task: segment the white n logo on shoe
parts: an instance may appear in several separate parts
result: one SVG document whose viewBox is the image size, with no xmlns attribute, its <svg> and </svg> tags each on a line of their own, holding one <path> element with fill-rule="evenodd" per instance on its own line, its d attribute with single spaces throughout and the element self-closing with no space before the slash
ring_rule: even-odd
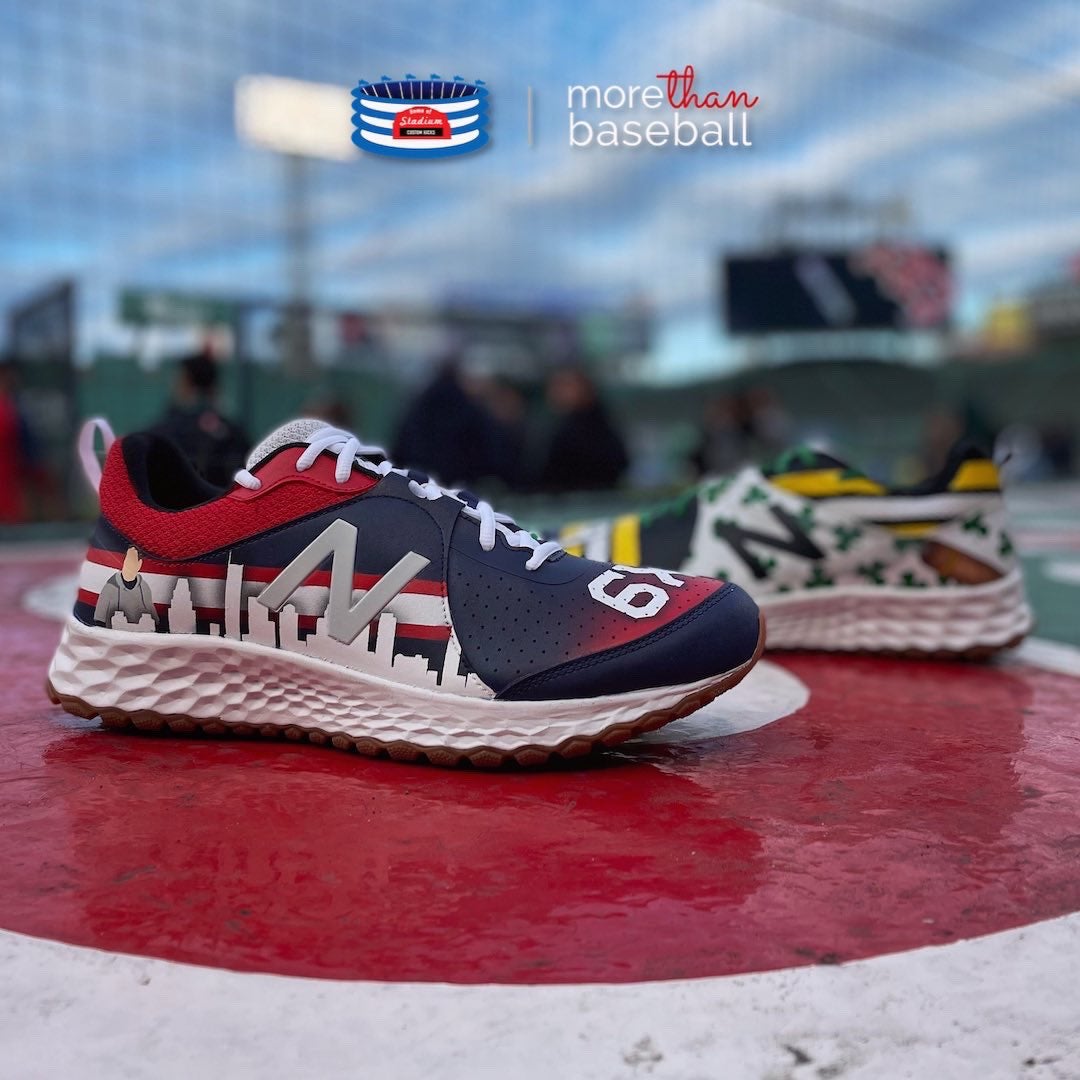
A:
<svg viewBox="0 0 1080 1080">
<path fill-rule="evenodd" d="M 431 560 L 411 550 L 373 585 L 356 604 L 352 604 L 353 580 L 358 529 L 350 523 L 338 518 L 292 560 L 257 596 L 258 602 L 277 613 L 328 556 L 332 556 L 329 599 L 325 614 L 326 631 L 331 638 L 350 645 L 360 634 Z"/>
</svg>

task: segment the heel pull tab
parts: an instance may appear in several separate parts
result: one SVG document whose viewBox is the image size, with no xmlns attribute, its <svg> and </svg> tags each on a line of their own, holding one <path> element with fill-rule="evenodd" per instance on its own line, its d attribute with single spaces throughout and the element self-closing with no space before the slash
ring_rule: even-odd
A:
<svg viewBox="0 0 1080 1080">
<path fill-rule="evenodd" d="M 106 455 L 117 438 L 107 420 L 102 417 L 92 417 L 83 424 L 78 437 L 77 446 L 78 456 L 85 477 L 96 495 L 99 491 L 102 474 L 102 470 L 95 451 L 95 435 L 101 432 L 104 449 Z"/>
</svg>

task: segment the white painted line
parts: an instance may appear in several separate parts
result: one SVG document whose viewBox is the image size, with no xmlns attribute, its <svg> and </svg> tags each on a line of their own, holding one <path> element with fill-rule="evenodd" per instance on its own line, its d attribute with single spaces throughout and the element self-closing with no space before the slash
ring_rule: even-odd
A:
<svg viewBox="0 0 1080 1080">
<path fill-rule="evenodd" d="M 1012 536 L 1021 555 L 1036 556 L 1043 554 L 1060 552 L 1065 553 L 1080 551 L 1080 525 L 1068 525 L 1060 523 L 1055 526 L 1046 526 L 1035 528 L 1020 526 L 1012 530 Z"/>
<path fill-rule="evenodd" d="M 1059 674 L 1080 677 L 1080 648 L 1067 644 L 1039 638 L 1027 638 L 1019 647 L 1001 655 L 1001 662 L 1008 664 L 1026 664 Z"/>
<path fill-rule="evenodd" d="M 1080 585 L 1080 558 L 1073 559 L 1056 559 L 1045 562 L 1040 568 L 1044 576 L 1051 580 L 1072 585 Z"/>
<path fill-rule="evenodd" d="M 35 563 L 51 561 L 59 559 L 70 559 L 73 563 L 84 557 L 87 547 L 85 541 L 59 540 L 61 541 L 14 541 L 0 545 L 0 563 Z"/>
<path fill-rule="evenodd" d="M 23 595 L 21 600 L 24 610 L 44 618 L 63 622 L 71 612 L 74 605 L 79 585 L 79 573 L 70 573 L 51 578 L 27 590 Z"/>
<path fill-rule="evenodd" d="M 79 1076 L 83 1080 L 118 1077 L 392 1077 L 396 1080 L 490 1077 L 547 1078 L 844 1077 L 1046 1078 L 1080 1076 L 1080 1006 L 1074 960 L 1080 949 L 1080 914 L 986 937 L 833 967 L 808 967 L 736 977 L 639 984 L 535 987 L 337 982 L 230 972 L 83 949 L 0 931 L 0 1039 L 5 1077 Z"/>
<path fill-rule="evenodd" d="M 792 714 L 803 707 L 810 698 L 810 690 L 803 681 L 776 663 L 763 658 L 739 684 L 693 714 L 661 730 L 635 737 L 634 743 L 649 742 L 666 745 L 697 744 L 709 739 L 729 736 L 758 729 Z"/>
</svg>

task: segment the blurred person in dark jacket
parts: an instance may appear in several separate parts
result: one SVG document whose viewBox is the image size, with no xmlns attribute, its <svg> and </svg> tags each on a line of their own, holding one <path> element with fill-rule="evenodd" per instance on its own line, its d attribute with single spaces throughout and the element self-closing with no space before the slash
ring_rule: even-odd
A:
<svg viewBox="0 0 1080 1080">
<path fill-rule="evenodd" d="M 790 418 L 772 390 L 766 385 L 753 385 L 744 390 L 742 408 L 742 425 L 751 460 L 762 461 L 779 454 L 791 443 L 791 423 Z"/>
<path fill-rule="evenodd" d="M 492 443 L 492 422 L 488 412 L 471 390 L 457 360 L 452 358 L 443 362 L 433 379 L 409 405 L 400 423 L 391 452 L 391 459 L 401 466 L 435 473 L 438 479 L 452 485 L 468 485 L 491 475 L 490 450 Z"/>
<path fill-rule="evenodd" d="M 626 471 L 630 461 L 624 443 L 599 397 L 595 382 L 579 368 L 564 368 L 554 372 L 548 382 L 547 395 L 549 404 L 558 417 L 550 442 L 546 460 L 541 476 L 541 488 L 553 492 L 586 491 L 601 490 L 615 486 Z"/>
<path fill-rule="evenodd" d="M 1077 446 L 1075 434 L 1066 422 L 1052 424 L 1044 428 L 1041 433 L 1043 451 L 1052 475 L 1061 478 L 1074 476 Z"/>
<path fill-rule="evenodd" d="M 236 471 L 244 466 L 251 443 L 243 429 L 223 415 L 216 405 L 219 372 L 217 363 L 205 351 L 186 356 L 180 362 L 172 401 L 163 417 L 151 428 L 152 432 L 171 440 L 180 448 L 206 480 L 220 487 L 228 487 Z"/>
<path fill-rule="evenodd" d="M 740 415 L 740 403 L 738 397 L 729 393 L 712 397 L 706 404 L 699 441 L 690 456 L 690 463 L 697 476 L 722 474 L 732 471 L 745 463 L 747 456 L 747 442 Z"/>
<path fill-rule="evenodd" d="M 489 478 L 498 481 L 508 489 L 520 491 L 526 487 L 528 478 L 526 474 L 526 430 L 527 402 L 521 390 L 509 380 L 495 376 L 484 382 L 480 392 L 481 398 L 488 415 L 489 459 L 487 465 Z"/>
</svg>

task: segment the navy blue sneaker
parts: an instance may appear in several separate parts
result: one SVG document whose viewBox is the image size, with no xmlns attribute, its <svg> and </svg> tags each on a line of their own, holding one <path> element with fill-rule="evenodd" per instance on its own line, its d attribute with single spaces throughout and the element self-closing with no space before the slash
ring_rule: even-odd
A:
<svg viewBox="0 0 1080 1080">
<path fill-rule="evenodd" d="M 427 476 L 393 467 L 377 449 L 319 421 L 298 419 L 261 442 L 225 493 L 204 483 L 169 442 L 142 433 L 113 441 L 103 421 L 89 421 L 80 442 L 85 470 L 98 489 L 102 511 L 81 570 L 77 602 L 49 670 L 52 701 L 83 717 L 100 716 L 106 726 L 283 736 L 409 760 L 496 766 L 510 760 L 529 765 L 612 745 L 688 714 L 743 679 L 761 652 L 764 636 L 758 608 L 739 587 L 714 580 L 569 556 L 556 542 L 538 540 L 475 496 L 443 489 Z M 110 444 L 102 474 L 91 449 L 96 429 Z"/>
</svg>

